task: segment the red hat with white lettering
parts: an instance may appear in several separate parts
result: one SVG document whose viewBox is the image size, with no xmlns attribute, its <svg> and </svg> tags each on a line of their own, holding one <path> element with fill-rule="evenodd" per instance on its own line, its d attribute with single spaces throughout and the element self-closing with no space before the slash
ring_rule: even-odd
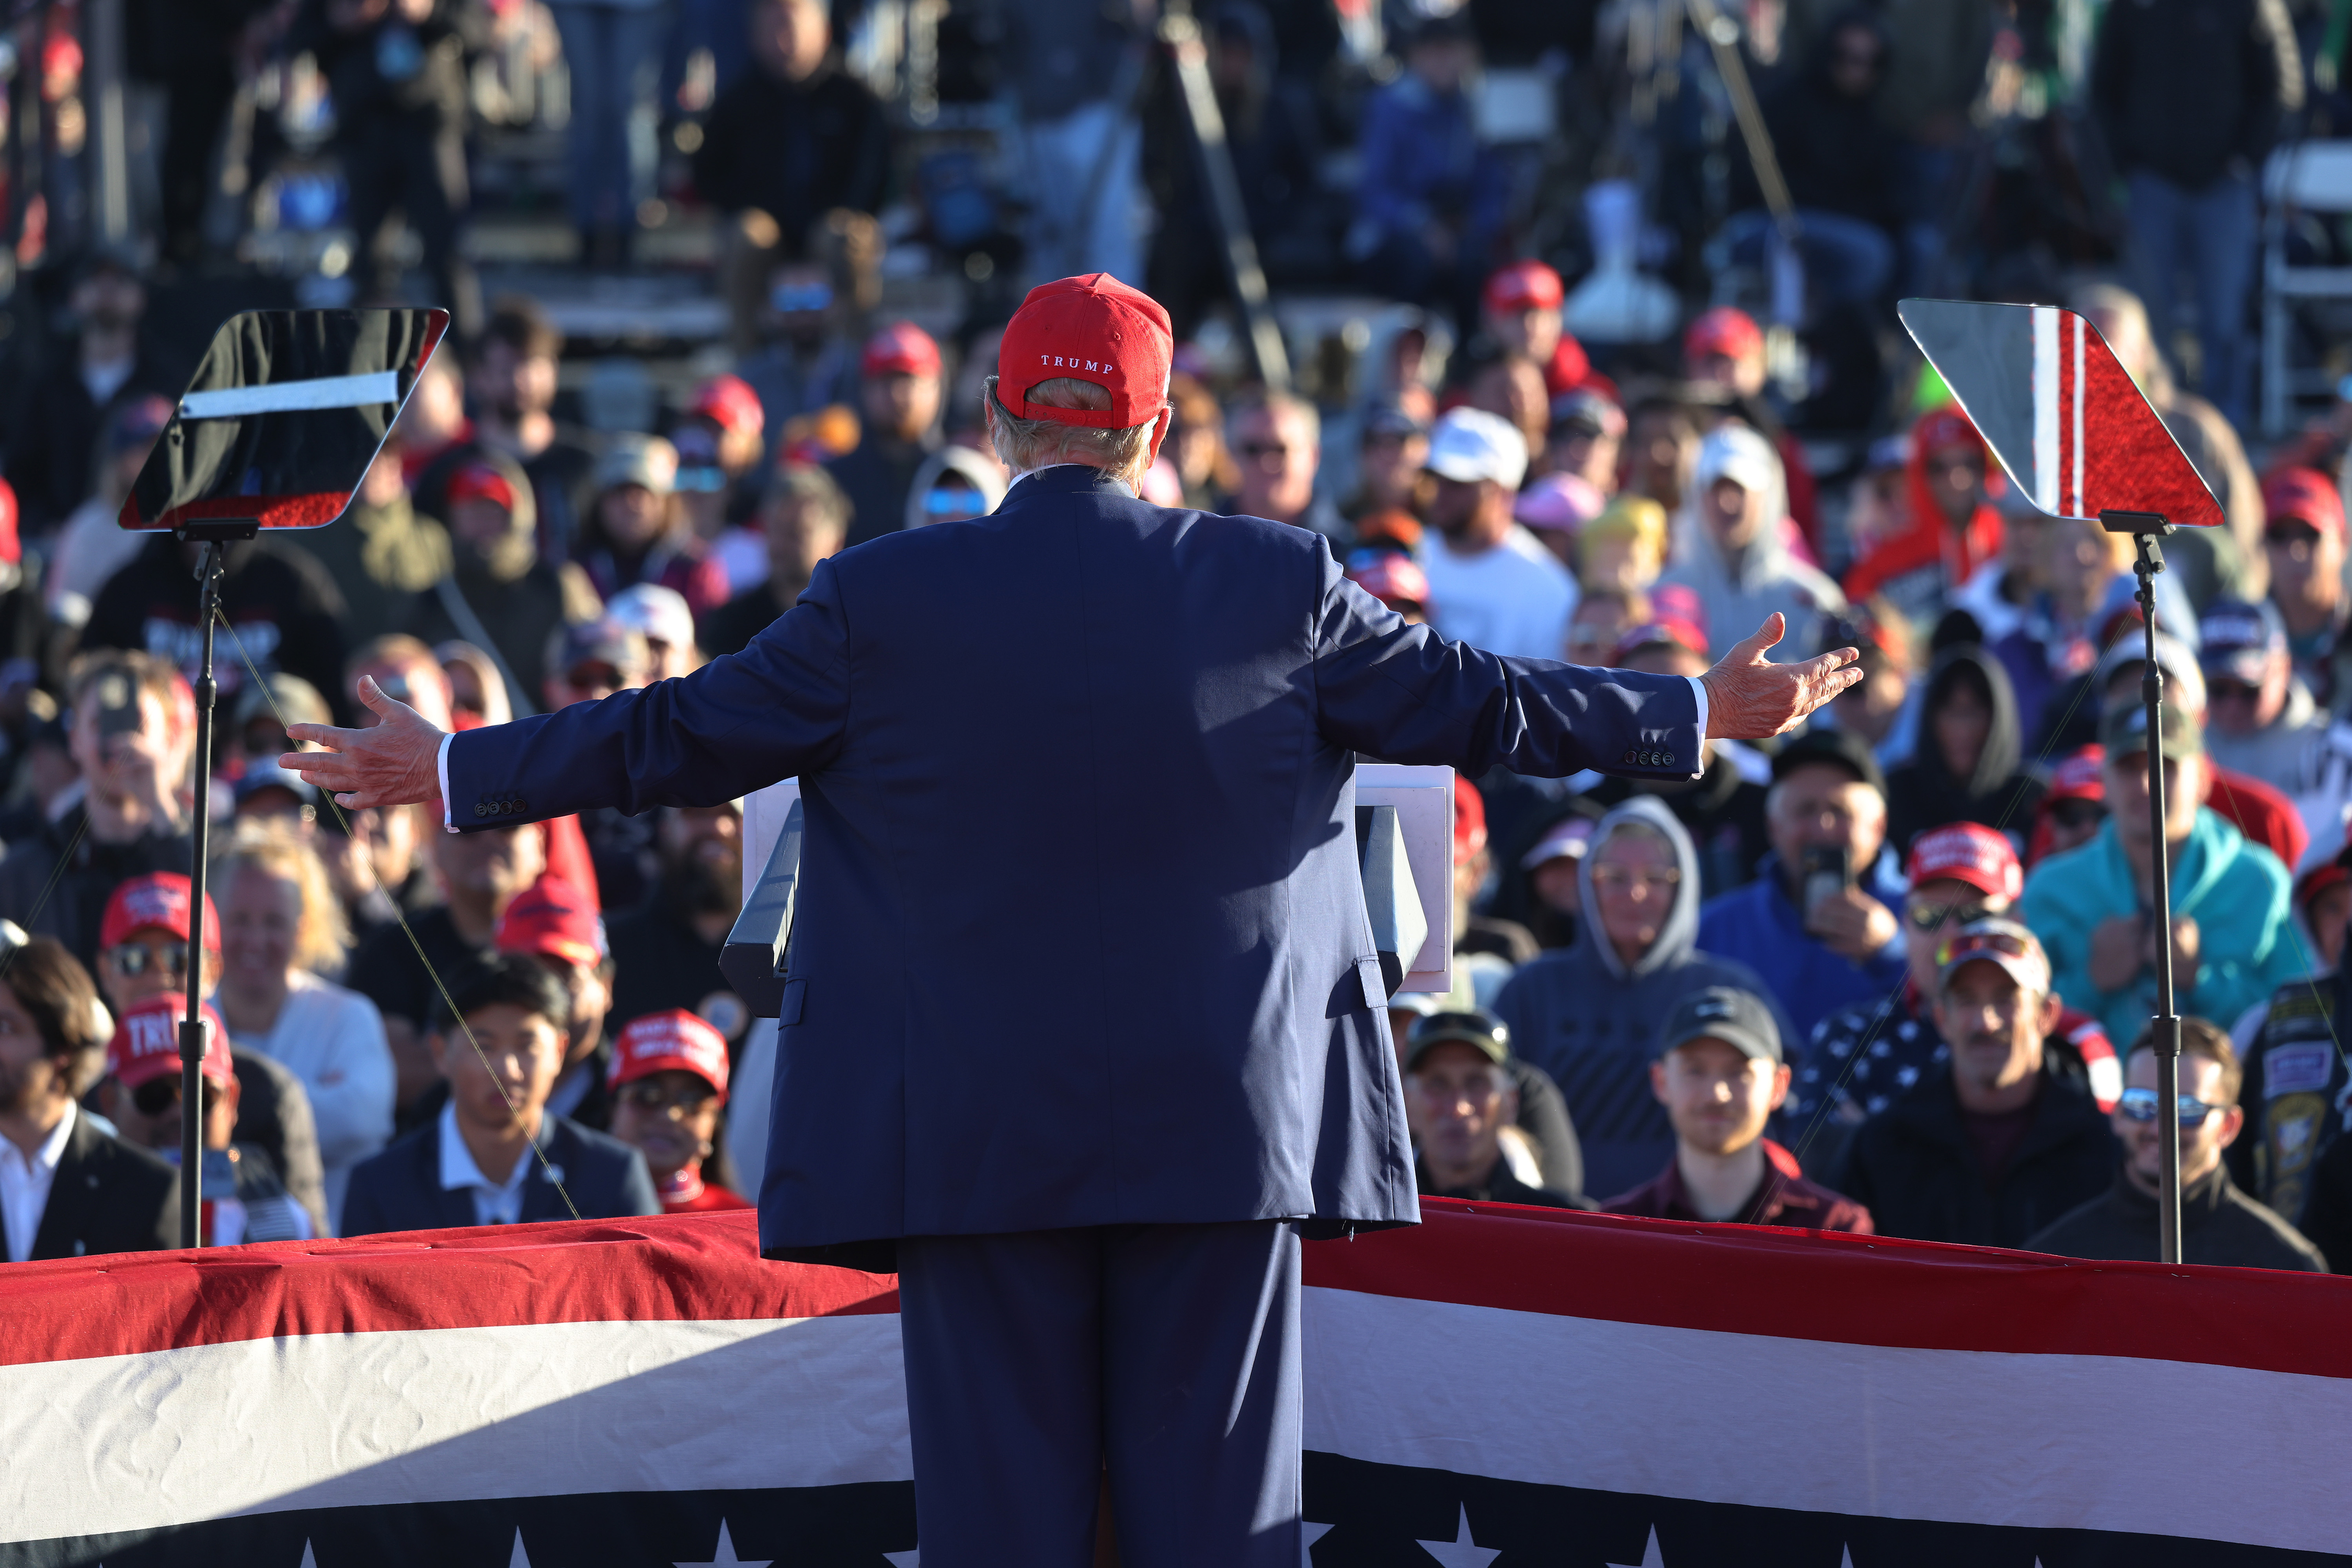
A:
<svg viewBox="0 0 2352 1568">
<path fill-rule="evenodd" d="M 1102 429 L 1128 429 L 1155 418 L 1167 406 L 1173 345 L 1169 314 L 1157 301 L 1104 272 L 1061 279 L 1033 288 L 1006 327 L 999 349 L 997 397 L 1016 416 Z M 1112 403 L 1108 411 L 1077 410 L 1030 404 L 1025 394 L 1032 386 L 1060 376 L 1095 382 L 1108 389 Z"/>
<path fill-rule="evenodd" d="M 617 1038 L 608 1082 L 614 1088 L 663 1071 L 682 1070 L 705 1079 L 717 1092 L 721 1104 L 725 1103 L 729 1076 L 729 1056 L 725 1039 L 710 1025 L 686 1009 L 674 1009 L 640 1017 L 624 1027 Z"/>
<path fill-rule="evenodd" d="M 107 1048 L 106 1069 L 125 1089 L 135 1089 L 149 1082 L 181 1071 L 177 1030 L 184 1014 L 184 998 L 169 994 L 139 1003 L 125 1010 Z M 225 1022 L 210 1004 L 204 1004 L 199 1015 L 205 1028 L 205 1047 L 199 1071 L 216 1085 L 226 1084 L 235 1074 Z"/>
<path fill-rule="evenodd" d="M 1958 880 L 1989 895 L 2014 901 L 2021 893 L 2022 874 L 2017 854 L 2005 836 L 1991 828 L 1974 822 L 1959 821 L 1928 831 L 1914 841 L 1906 869 L 1907 880 L 1914 888 L 1932 880 Z"/>
<path fill-rule="evenodd" d="M 174 873 L 155 873 L 130 879 L 117 885 L 103 909 L 100 936 L 100 950 L 120 946 L 139 930 L 157 927 L 185 941 L 189 935 L 192 884 L 187 875 Z M 205 912 L 205 946 L 207 951 L 219 952 L 221 925 L 216 908 L 207 893 Z"/>
</svg>

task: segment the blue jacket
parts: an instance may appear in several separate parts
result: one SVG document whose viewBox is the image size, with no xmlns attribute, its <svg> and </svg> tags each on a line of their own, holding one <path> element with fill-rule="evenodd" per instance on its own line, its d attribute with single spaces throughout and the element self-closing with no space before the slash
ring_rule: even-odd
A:
<svg viewBox="0 0 2352 1568">
<path fill-rule="evenodd" d="M 1908 971 L 1901 936 L 1861 967 L 1832 950 L 1805 930 L 1802 914 L 1784 889 L 1778 856 L 1767 856 L 1754 883 L 1709 901 L 1700 912 L 1697 946 L 1717 958 L 1741 961 L 1765 978 L 1795 1031 L 1783 1049 L 1792 1061 L 1823 1018 L 1852 1003 L 1881 1000 L 1892 993 Z M 1905 889 L 1888 873 L 1885 855 L 1864 880 L 1864 890 L 1900 915 Z"/>
<path fill-rule="evenodd" d="M 1353 839 L 1354 757 L 1559 776 L 1599 765 L 1685 778 L 1698 768 L 1697 702 L 1687 680 L 1494 657 L 1406 623 L 1344 579 L 1318 535 L 1278 524 L 1152 507 L 1084 467 L 1058 466 L 1018 482 L 992 516 L 883 537 L 826 560 L 797 603 L 737 654 L 641 690 L 453 738 L 446 761 L 453 822 L 465 828 L 567 814 L 596 805 L 709 804 L 798 776 L 807 813 L 803 879 L 780 1029 L 761 1237 L 771 1255 L 887 1268 L 897 1238 L 1136 1223 L 1314 1218 L 1310 1235 L 1417 1218 L 1412 1162 Z"/>
<path fill-rule="evenodd" d="M 2176 1009 L 2180 1015 L 2203 1017 L 2228 1030 L 2241 1014 L 2313 967 L 2294 933 L 2289 873 L 2277 858 L 2209 809 L 2200 809 L 2184 848 L 2171 858 L 2171 913 L 2196 920 L 2200 936 L 2196 974 L 2175 973 Z M 2020 906 L 2021 917 L 2042 941 L 2052 965 L 2053 988 L 2068 1005 L 2100 1018 L 2119 1054 L 2126 1057 L 2155 1011 L 2155 971 L 2147 967 L 2117 991 L 2101 991 L 2089 978 L 2091 935 L 2105 918 L 2139 915 L 2141 898 L 2111 819 L 2089 842 L 2040 862 L 2027 877 Z"/>
<path fill-rule="evenodd" d="M 541 1141 L 548 1166 L 533 1158 L 523 1186 L 520 1222 L 566 1219 L 573 1217 L 547 1175 L 551 1166 L 582 1218 L 604 1218 L 655 1215 L 664 1212 L 641 1154 L 628 1144 L 549 1113 L 544 1119 Z M 479 1223 L 470 1189 L 444 1189 L 440 1174 L 440 1119 L 435 1118 L 353 1168 L 343 1205 L 341 1235 L 350 1237 L 418 1229 L 475 1227 Z"/>
</svg>

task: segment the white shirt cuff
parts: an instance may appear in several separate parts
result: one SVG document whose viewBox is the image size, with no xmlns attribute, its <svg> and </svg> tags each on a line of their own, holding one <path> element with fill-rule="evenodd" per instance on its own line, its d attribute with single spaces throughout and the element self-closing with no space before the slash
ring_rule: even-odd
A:
<svg viewBox="0 0 2352 1568">
<path fill-rule="evenodd" d="M 1696 709 L 1697 732 L 1703 750 L 1708 732 L 1709 706 L 1707 693 L 1700 677 L 1685 677 L 1694 692 Z M 445 741 L 444 789 L 446 797 L 446 745 Z"/>
<path fill-rule="evenodd" d="M 437 753 L 437 770 L 439 789 L 444 804 L 444 830 L 453 833 L 459 831 L 453 821 L 454 810 L 449 796 L 448 768 L 450 748 L 455 731 L 444 736 Z M 1705 698 L 1703 692 L 1700 696 L 1701 707 L 1701 727 L 1704 734 Z"/>
</svg>

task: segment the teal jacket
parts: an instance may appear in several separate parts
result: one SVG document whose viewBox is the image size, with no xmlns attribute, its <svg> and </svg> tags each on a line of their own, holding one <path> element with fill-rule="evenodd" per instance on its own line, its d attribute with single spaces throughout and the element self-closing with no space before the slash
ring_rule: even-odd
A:
<svg viewBox="0 0 2352 1568">
<path fill-rule="evenodd" d="M 2200 809 L 2188 842 L 2173 860 L 2171 891 L 2173 913 L 2197 920 L 2200 946 L 2196 974 L 2176 976 L 2177 1009 L 2229 1028 L 2244 1009 L 2267 998 L 2273 987 L 2309 972 L 2311 966 L 2292 926 L 2290 875 L 2276 857 L 2210 810 Z M 2023 919 L 2043 943 L 2053 966 L 2054 987 L 2067 1005 L 2098 1017 L 2120 1051 L 2127 1052 L 2156 1010 L 2154 970 L 2145 969 L 2122 989 L 2103 992 L 2092 984 L 2088 971 L 2092 933 L 2103 920 L 2138 912 L 2142 903 L 2111 820 L 2090 842 L 2042 862 L 2026 878 L 2021 908 Z"/>
</svg>

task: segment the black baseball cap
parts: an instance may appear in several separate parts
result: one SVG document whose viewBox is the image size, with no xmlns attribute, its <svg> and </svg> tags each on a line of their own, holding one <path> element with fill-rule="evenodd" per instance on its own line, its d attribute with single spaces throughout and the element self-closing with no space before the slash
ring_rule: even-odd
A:
<svg viewBox="0 0 2352 1568">
<path fill-rule="evenodd" d="M 2100 740 L 2109 762 L 2146 754 L 2148 748 L 2146 705 L 2135 703 L 2110 710 L 2101 716 Z M 2166 755 L 2171 758 L 2202 752 L 2203 737 L 2197 724 L 2178 704 L 2167 703 L 2160 707 L 2160 732 Z"/>
<path fill-rule="evenodd" d="M 1776 785 L 1800 768 L 1818 763 L 1841 767 L 1883 797 L 1886 794 L 1885 778 L 1868 743 L 1852 731 L 1815 727 L 1790 739 L 1773 758 L 1771 775 Z"/>
<path fill-rule="evenodd" d="M 1461 1042 L 1478 1050 L 1497 1066 L 1509 1060 L 1509 1028 L 1492 1013 L 1480 1009 L 1433 1012 L 1417 1019 L 1408 1033 L 1405 1069 L 1412 1071 L 1430 1051 L 1442 1043 Z"/>
<path fill-rule="evenodd" d="M 1748 1057 L 1779 1065 L 1784 1061 L 1779 1030 L 1769 1008 L 1754 994 L 1731 987 L 1711 986 L 1688 993 L 1678 1001 L 1661 1032 L 1654 1054 L 1660 1059 L 1683 1045 L 1700 1039 L 1716 1039 L 1734 1047 Z"/>
</svg>

